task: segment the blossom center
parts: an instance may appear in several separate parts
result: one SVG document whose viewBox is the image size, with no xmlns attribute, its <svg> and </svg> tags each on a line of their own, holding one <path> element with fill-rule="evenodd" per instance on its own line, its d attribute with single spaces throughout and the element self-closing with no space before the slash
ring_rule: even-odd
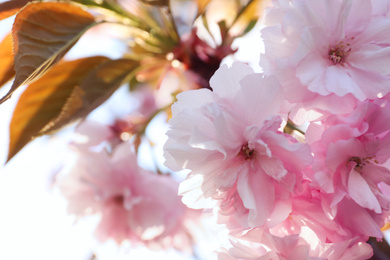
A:
<svg viewBox="0 0 390 260">
<path fill-rule="evenodd" d="M 361 173 L 362 173 L 362 170 L 365 165 L 370 163 L 373 162 L 376 164 L 378 164 L 378 161 L 371 156 L 369 157 L 363 157 L 363 158 L 356 156 L 350 157 L 347 163 L 351 162 L 355 162 L 356 164 L 354 168 L 356 172 Z"/>
<path fill-rule="evenodd" d="M 117 195 L 112 198 L 112 199 L 114 203 L 119 205 L 123 205 L 124 201 L 124 196 L 122 195 Z"/>
<path fill-rule="evenodd" d="M 331 61 L 336 65 L 338 64 L 342 64 L 345 60 L 348 55 L 351 51 L 351 48 L 349 43 L 345 43 L 344 41 L 340 41 L 340 42 L 333 46 L 329 46 L 328 56 Z M 350 39 L 352 40 L 355 38 L 353 37 Z"/>
<path fill-rule="evenodd" d="M 246 144 L 242 145 L 242 146 L 237 156 L 238 156 L 244 159 L 245 160 L 249 160 L 254 158 L 256 154 L 256 152 L 255 150 L 250 148 L 247 142 Z"/>
</svg>

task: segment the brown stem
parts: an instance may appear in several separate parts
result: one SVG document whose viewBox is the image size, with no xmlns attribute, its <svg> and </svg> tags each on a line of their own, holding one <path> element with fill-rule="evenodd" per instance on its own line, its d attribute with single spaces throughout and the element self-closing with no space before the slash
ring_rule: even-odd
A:
<svg viewBox="0 0 390 260">
<path fill-rule="evenodd" d="M 377 241 L 376 238 L 372 238 L 372 236 L 368 241 L 368 243 L 372 246 L 374 253 L 372 257 L 368 260 L 390 260 L 390 247 L 386 239 L 384 239 L 380 242 Z"/>
</svg>

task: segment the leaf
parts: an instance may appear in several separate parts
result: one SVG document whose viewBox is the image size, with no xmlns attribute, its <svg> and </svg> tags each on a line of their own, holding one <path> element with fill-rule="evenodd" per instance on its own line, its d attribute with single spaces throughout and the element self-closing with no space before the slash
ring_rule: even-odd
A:
<svg viewBox="0 0 390 260">
<path fill-rule="evenodd" d="M 55 66 L 47 73 L 42 77 L 33 83 L 29 85 L 25 91 L 21 95 L 13 113 L 10 125 L 10 139 L 8 159 L 9 160 L 30 141 L 35 137 L 39 135 L 42 129 L 50 122 L 59 116 L 64 109 L 65 104 L 71 95 L 75 87 L 80 84 L 84 78 L 98 66 L 109 59 L 105 57 L 97 56 L 99 57 L 91 57 L 68 62 L 61 63 Z"/>
<path fill-rule="evenodd" d="M 249 22 L 243 32 L 242 35 L 244 35 L 251 31 L 256 25 L 258 21 L 257 20 L 253 20 Z"/>
<path fill-rule="evenodd" d="M 126 19 L 126 22 L 129 22 L 128 26 L 132 26 L 137 27 L 140 25 L 139 21 L 139 17 L 135 16 L 131 14 L 115 0 L 102 0 L 98 1 L 94 0 L 72 0 L 72 2 L 75 2 L 83 5 L 89 7 L 100 9 L 111 12 L 121 17 Z M 107 15 L 110 15 L 112 19 L 113 18 L 111 13 Z M 100 12 L 99 12 L 99 14 L 105 14 Z"/>
<path fill-rule="evenodd" d="M 169 0 L 140 0 L 144 3 L 147 4 L 161 7 L 164 6 L 168 6 L 169 4 Z"/>
<path fill-rule="evenodd" d="M 0 87 L 2 86 L 14 77 L 15 73 L 13 66 L 13 59 L 14 61 L 13 52 L 12 35 L 8 34 L 3 40 L 0 44 Z"/>
<path fill-rule="evenodd" d="M 65 104 L 59 116 L 50 122 L 40 131 L 39 135 L 50 133 L 57 130 L 67 124 L 86 116 L 105 101 L 126 81 L 131 80 L 134 69 L 138 67 L 139 63 L 136 61 L 128 59 L 120 59 L 116 60 L 110 60 L 105 62 L 100 65 L 85 78 L 81 83 L 81 84 L 75 87 L 71 95 Z"/>
<path fill-rule="evenodd" d="M 13 27 L 13 32 L 16 76 L 9 92 L 0 100 L 0 104 L 9 98 L 16 89 L 21 85 L 30 83 L 35 79 L 41 76 L 63 57 L 70 48 L 74 45 L 84 32 L 97 23 L 92 15 L 78 7 L 74 5 L 65 3 L 45 2 L 38 2 L 36 3 L 30 3 L 17 14 Z"/>
<path fill-rule="evenodd" d="M 31 0 L 10 0 L 12 1 L 7 1 L 3 3 L 0 3 L 0 20 L 2 20 L 9 17 L 14 15 L 24 6 L 29 2 L 31 2 Z"/>
<path fill-rule="evenodd" d="M 220 31 L 222 41 L 224 42 L 228 36 L 228 32 L 229 30 L 226 24 L 226 21 L 224 20 L 222 20 L 218 22 L 218 26 Z"/>
<path fill-rule="evenodd" d="M 201 15 L 201 20 L 202 18 L 203 25 L 207 31 L 210 36 L 214 38 L 213 34 L 211 33 L 210 28 L 208 23 L 207 18 L 205 14 Z"/>
<path fill-rule="evenodd" d="M 196 0 L 196 2 L 198 6 L 198 12 L 197 10 L 198 15 L 196 16 L 198 16 L 204 13 L 205 10 L 208 4 L 209 4 L 211 0 Z"/>
<path fill-rule="evenodd" d="M 259 18 L 264 12 L 265 8 L 270 4 L 269 0 L 251 0 L 240 10 L 235 19 L 234 24 L 231 29 L 236 32 L 237 36 L 241 36 L 252 30 Z"/>
<path fill-rule="evenodd" d="M 131 74 L 134 69 L 138 66 L 138 62 L 126 59 L 113 60 L 103 57 L 91 57 L 74 61 L 62 63 L 53 67 L 49 72 L 33 83 L 22 93 L 14 111 L 10 126 L 10 139 L 8 161 L 28 143 L 36 137 L 41 135 L 50 133 L 61 128 L 67 124 L 72 122 L 87 115 L 112 95 L 115 91 Z"/>
</svg>

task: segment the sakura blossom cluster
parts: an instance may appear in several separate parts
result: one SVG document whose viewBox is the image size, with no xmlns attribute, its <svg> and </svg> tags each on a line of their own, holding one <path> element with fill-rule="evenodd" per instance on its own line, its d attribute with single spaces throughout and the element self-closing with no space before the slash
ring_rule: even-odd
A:
<svg viewBox="0 0 390 260">
<path fill-rule="evenodd" d="M 77 136 L 71 145 L 77 154 L 77 159 L 68 172 L 57 181 L 63 195 L 68 201 L 68 213 L 74 215 L 78 218 L 95 215 L 99 216 L 100 220 L 96 228 L 95 235 L 99 241 L 103 242 L 112 239 L 119 245 L 126 241 L 130 242 L 133 246 L 138 245 L 146 246 L 151 249 L 158 250 L 174 248 L 181 251 L 191 252 L 194 243 L 191 229 L 199 223 L 200 212 L 187 208 L 181 201 L 177 194 L 178 182 L 169 176 L 161 175 L 146 170 L 138 166 L 137 157 L 132 143 L 121 139 L 128 129 L 121 120 L 111 126 L 88 120 L 81 123 L 76 129 Z M 128 127 L 135 120 L 140 118 L 132 116 L 127 122 Z"/>
<path fill-rule="evenodd" d="M 326 112 L 336 114 L 352 112 L 361 101 L 386 95 L 390 89 L 389 72 L 386 64 L 390 56 L 389 40 L 388 35 L 390 31 L 389 6 L 389 1 L 375 0 L 345 0 L 285 1 L 272 1 L 273 6 L 266 15 L 264 22 L 265 27 L 261 32 L 265 47 L 265 51 L 260 60 L 265 75 L 276 75 L 281 82 L 284 90 L 286 100 L 292 104 L 289 117 L 299 122 L 303 114 L 307 115 L 304 119 L 312 120 L 316 111 L 322 114 Z"/>
<path fill-rule="evenodd" d="M 173 170 L 189 169 L 190 173 L 178 188 L 184 203 L 193 208 L 206 208 L 212 200 L 216 206 L 219 219 L 230 230 L 231 246 L 220 250 L 219 259 L 369 259 L 374 252 L 367 242 L 370 237 L 380 240 L 384 237 L 381 228 L 389 221 L 390 205 L 390 100 L 390 73 L 387 64 L 390 60 L 390 0 L 274 0 L 266 13 L 261 33 L 265 48 L 259 61 L 264 73 L 256 73 L 248 65 L 237 63 L 221 66 L 210 80 L 211 91 L 207 89 L 186 91 L 177 96 L 177 102 L 173 105 L 167 142 L 164 147 L 165 164 Z M 297 125 L 305 122 L 309 126 L 297 133 Z"/>
</svg>

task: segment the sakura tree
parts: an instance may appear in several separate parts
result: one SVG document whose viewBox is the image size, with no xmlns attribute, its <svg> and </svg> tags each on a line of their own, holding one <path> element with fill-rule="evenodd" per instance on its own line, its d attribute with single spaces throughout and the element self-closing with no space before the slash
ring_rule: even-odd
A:
<svg viewBox="0 0 390 260">
<path fill-rule="evenodd" d="M 390 136 L 389 109 L 390 76 L 387 64 L 390 60 L 390 0 L 174 0 L 169 1 L 129 0 L 25 1 L 16 0 L 0 3 L 0 19 L 14 17 L 12 29 L 0 44 L 0 84 L 10 87 L 0 101 L 0 105 L 24 88 L 12 113 L 7 163 L 30 142 L 43 135 L 59 135 L 63 129 L 71 129 L 73 138 L 68 145 L 75 158 L 72 165 L 64 165 L 55 179 L 55 186 L 67 201 L 69 214 L 79 219 L 93 215 L 100 216 L 94 234 L 99 242 L 114 241 L 119 247 L 125 243 L 158 251 L 173 249 L 197 258 L 206 221 L 224 229 L 221 242 L 206 259 L 384 259 L 389 252 L 384 236 L 390 214 Z M 92 33 L 114 38 L 124 46 L 119 58 L 92 55 L 71 60 L 68 55 L 80 39 Z M 125 93 L 119 107 L 125 110 L 105 122 L 92 120 L 90 116 L 116 93 Z M 236 52 L 245 51 L 239 40 L 249 34 L 261 40 L 250 60 L 241 60 Z M 163 147 L 157 146 L 148 136 L 157 118 L 168 128 Z M 148 157 L 154 166 L 146 168 L 139 162 Z M 160 153 L 165 166 L 158 164 Z"/>
</svg>

